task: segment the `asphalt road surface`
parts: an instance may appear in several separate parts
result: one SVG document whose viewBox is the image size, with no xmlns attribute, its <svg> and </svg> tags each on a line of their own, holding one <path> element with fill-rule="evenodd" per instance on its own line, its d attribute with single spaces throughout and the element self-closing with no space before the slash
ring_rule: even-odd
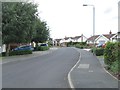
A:
<svg viewBox="0 0 120 90">
<path fill-rule="evenodd" d="M 3 88 L 69 88 L 69 86 L 67 78 L 68 73 L 70 70 L 75 64 L 78 60 L 79 56 L 79 52 L 72 48 L 61 48 L 49 54 L 36 57 L 26 60 L 12 62 L 6 63 L 2 65 L 2 84 Z"/>
<path fill-rule="evenodd" d="M 107 90 L 119 90 L 117 89 L 118 87 L 118 80 L 117 80 L 114 78 L 104 70 L 96 56 L 91 53 L 84 50 L 79 50 L 81 55 L 81 58 L 79 63 L 78 64 L 71 73 L 71 77 L 73 84 L 75 88 L 99 88 L 103 90 L 102 88 L 110 88 L 108 89 L 104 89 Z"/>
</svg>

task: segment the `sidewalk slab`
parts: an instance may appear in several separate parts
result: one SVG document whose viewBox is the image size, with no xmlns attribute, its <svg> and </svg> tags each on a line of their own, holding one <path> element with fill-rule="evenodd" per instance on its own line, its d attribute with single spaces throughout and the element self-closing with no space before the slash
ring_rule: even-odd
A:
<svg viewBox="0 0 120 90">
<path fill-rule="evenodd" d="M 71 80 L 73 84 L 74 88 L 118 88 L 118 80 L 114 79 L 112 76 L 107 73 L 106 73 L 101 64 L 97 58 L 97 57 L 92 54 L 92 53 L 85 50 L 81 50 L 79 49 L 80 54 L 81 56 L 80 61 L 71 73 Z"/>
</svg>

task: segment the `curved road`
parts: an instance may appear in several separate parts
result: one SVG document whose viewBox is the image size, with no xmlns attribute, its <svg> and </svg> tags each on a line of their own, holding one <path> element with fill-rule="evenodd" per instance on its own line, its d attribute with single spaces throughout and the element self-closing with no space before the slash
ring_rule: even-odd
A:
<svg viewBox="0 0 120 90">
<path fill-rule="evenodd" d="M 70 70 L 75 64 L 78 60 L 79 56 L 79 54 L 75 49 L 71 48 L 60 48 L 52 53 L 45 55 L 40 56 L 38 57 L 30 58 L 27 60 L 18 61 L 7 63 L 2 65 L 2 84 L 3 88 L 69 88 L 69 86 L 67 78 L 68 73 Z"/>
</svg>

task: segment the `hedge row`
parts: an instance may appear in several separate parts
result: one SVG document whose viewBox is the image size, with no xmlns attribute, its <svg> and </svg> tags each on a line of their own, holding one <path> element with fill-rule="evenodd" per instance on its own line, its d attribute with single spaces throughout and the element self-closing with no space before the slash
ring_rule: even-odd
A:
<svg viewBox="0 0 120 90">
<path fill-rule="evenodd" d="M 93 51 L 96 56 L 100 56 L 104 55 L 104 48 L 92 48 L 91 51 L 93 54 Z"/>
<path fill-rule="evenodd" d="M 88 47 L 86 42 L 67 42 L 66 45 L 67 43 L 67 47 L 72 47 L 81 48 L 79 49 L 87 48 Z"/>
<path fill-rule="evenodd" d="M 77 48 L 83 49 L 85 47 L 81 46 L 83 45 L 77 44 L 74 46 Z"/>
<path fill-rule="evenodd" d="M 49 47 L 47 46 L 39 46 L 35 48 L 35 51 L 44 51 L 49 50 Z"/>
<path fill-rule="evenodd" d="M 32 54 L 32 50 L 20 50 L 18 51 L 11 51 L 9 52 L 9 56 L 18 55 L 23 55 L 28 54 Z M 2 52 L 2 56 L 5 56 L 5 52 Z"/>
<path fill-rule="evenodd" d="M 109 42 L 108 42 L 105 48 L 104 55 L 104 60 L 105 64 L 107 64 L 110 70 L 117 73 L 118 72 L 120 72 L 120 42 L 115 43 Z"/>
<path fill-rule="evenodd" d="M 67 46 L 74 46 L 78 44 L 80 45 L 84 45 L 84 46 L 88 43 L 84 42 L 67 42 Z"/>
</svg>

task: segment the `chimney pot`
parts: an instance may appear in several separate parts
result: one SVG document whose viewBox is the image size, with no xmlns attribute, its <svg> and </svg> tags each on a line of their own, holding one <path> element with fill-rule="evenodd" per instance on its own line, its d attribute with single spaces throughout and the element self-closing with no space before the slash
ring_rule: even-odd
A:
<svg viewBox="0 0 120 90">
<path fill-rule="evenodd" d="M 112 34 L 111 29 L 109 33 L 110 34 Z"/>
</svg>

